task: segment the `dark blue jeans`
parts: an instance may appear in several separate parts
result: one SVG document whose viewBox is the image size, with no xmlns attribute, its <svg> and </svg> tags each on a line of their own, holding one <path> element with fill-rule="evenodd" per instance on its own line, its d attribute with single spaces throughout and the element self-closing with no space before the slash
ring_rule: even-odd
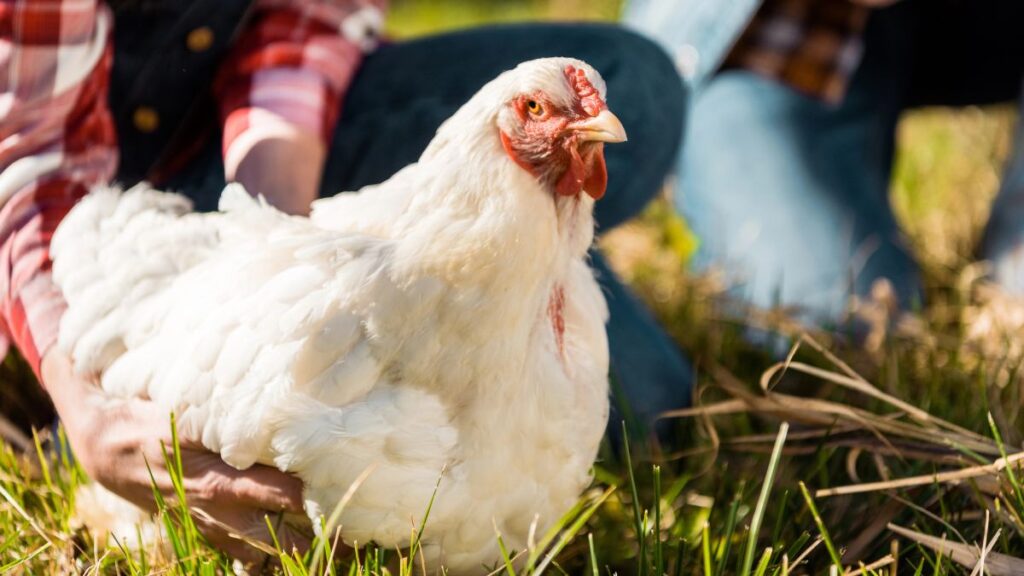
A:
<svg viewBox="0 0 1024 576">
<path fill-rule="evenodd" d="M 609 183 L 606 196 L 596 205 L 596 218 L 600 229 L 609 229 L 636 215 L 658 192 L 680 146 L 686 95 L 671 60 L 653 42 L 617 27 L 601 25 L 518 25 L 473 30 L 384 46 L 366 59 L 345 99 L 323 174 L 320 195 L 327 196 L 383 181 L 407 164 L 416 161 L 440 124 L 489 80 L 524 60 L 553 56 L 574 56 L 593 65 L 607 81 L 609 106 L 619 116 L 629 135 L 629 141 L 606 148 Z M 625 401 L 641 423 L 649 420 L 660 411 L 689 404 L 692 374 L 689 364 L 643 306 L 614 275 L 598 252 L 592 257 L 611 310 L 608 331 L 614 387 L 621 392 L 615 403 Z M 213 209 L 224 183 L 223 168 L 217 143 L 211 142 L 204 154 L 166 186 L 192 196 L 200 209 Z M 621 412 L 611 417 L 612 430 L 618 429 Z"/>
</svg>

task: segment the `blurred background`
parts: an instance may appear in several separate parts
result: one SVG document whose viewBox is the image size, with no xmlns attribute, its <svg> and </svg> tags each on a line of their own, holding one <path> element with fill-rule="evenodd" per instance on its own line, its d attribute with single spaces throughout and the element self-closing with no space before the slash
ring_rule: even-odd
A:
<svg viewBox="0 0 1024 576">
<path fill-rule="evenodd" d="M 1001 176 L 1016 120 L 1015 106 L 1008 105 L 986 107 L 920 109 L 905 114 L 898 131 L 898 150 L 890 198 L 900 223 L 919 259 L 930 285 L 947 285 L 959 278 L 971 262 Z M 530 20 L 569 20 L 618 21 L 625 2 L 614 0 L 393 0 L 387 28 L 390 36 L 401 39 L 485 24 Z M 645 298 L 658 300 L 656 309 L 670 304 L 680 265 L 684 264 L 699 242 L 665 201 L 651 206 L 640 221 L 613 231 L 601 240 L 618 271 L 638 284 Z"/>
<path fill-rule="evenodd" d="M 391 0 L 387 29 L 390 35 L 396 38 L 407 38 L 490 23 L 519 22 L 526 20 L 572 20 L 617 21 L 625 3 L 620 0 L 458 0 L 451 1 L 433 0 Z"/>
</svg>

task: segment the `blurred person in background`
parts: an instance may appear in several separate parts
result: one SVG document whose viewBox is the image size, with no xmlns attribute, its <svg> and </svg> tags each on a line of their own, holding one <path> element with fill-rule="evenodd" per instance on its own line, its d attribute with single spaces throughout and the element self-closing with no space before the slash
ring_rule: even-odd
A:
<svg viewBox="0 0 1024 576">
<path fill-rule="evenodd" d="M 830 325 L 840 322 L 851 295 L 867 296 L 876 280 L 887 278 L 900 305 L 907 309 L 920 301 L 919 269 L 902 239 L 888 199 L 898 117 L 912 106 L 984 104 L 1019 99 L 1024 75 L 1024 2 L 1013 0 L 631 0 L 626 17 L 628 24 L 658 39 L 674 57 L 679 72 L 690 91 L 684 146 L 677 161 L 680 185 L 675 202 L 700 240 L 695 268 L 721 270 L 737 284 L 736 293 L 756 306 L 798 306 L 806 320 Z M 1008 291 L 1024 295 L 1024 125 L 1019 125 L 1016 144 L 978 254 L 992 263 L 994 279 Z"/>
<path fill-rule="evenodd" d="M 77 459 L 94 479 L 142 507 L 153 508 L 148 461 L 158 488 L 170 496 L 172 487 L 162 454 L 169 437 L 169 418 L 147 401 L 107 398 L 88 375 L 74 374 L 69 357 L 54 346 L 65 303 L 50 277 L 49 241 L 60 220 L 91 187 L 114 182 L 128 187 L 141 180 L 188 195 L 200 210 L 213 210 L 226 181 L 237 181 L 288 213 L 305 214 L 314 198 L 379 182 L 418 158 L 438 126 L 486 82 L 524 60 L 550 56 L 577 56 L 599 69 L 608 83 L 608 97 L 629 134 L 629 143 L 608 150 L 609 190 L 596 209 L 597 222 L 606 230 L 636 214 L 659 190 L 680 143 L 685 93 L 668 56 L 649 39 L 608 25 L 528 25 L 476 30 L 396 44 L 378 42 L 384 19 L 383 0 L 214 0 L 191 2 L 151 0 L 2 0 L 0 10 L 0 332 L 16 345 L 52 399 Z M 635 415 L 641 420 L 688 402 L 690 371 L 674 345 L 595 253 L 594 262 L 609 300 L 611 319 L 608 327 L 615 382 Z M 195 443 L 184 444 L 185 486 L 190 501 L 230 527 L 262 526 L 265 511 L 302 510 L 301 483 L 264 465 L 236 471 Z M 197 519 L 209 539 L 240 557 L 252 553 L 215 524 Z"/>
</svg>

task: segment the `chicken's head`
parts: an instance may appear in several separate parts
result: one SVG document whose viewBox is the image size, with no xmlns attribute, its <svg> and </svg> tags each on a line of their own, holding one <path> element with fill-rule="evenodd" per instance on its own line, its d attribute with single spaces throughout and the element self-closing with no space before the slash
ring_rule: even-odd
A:
<svg viewBox="0 0 1024 576">
<path fill-rule="evenodd" d="M 550 187 L 553 193 L 563 196 L 579 196 L 583 191 L 596 200 L 604 195 L 608 183 L 603 148 L 604 144 L 626 141 L 625 130 L 616 116 L 609 110 L 605 100 L 605 84 L 598 72 L 582 61 L 565 59 L 542 59 L 521 64 L 513 73 L 514 87 L 498 115 L 497 121 L 502 147 L 512 161 Z"/>
</svg>

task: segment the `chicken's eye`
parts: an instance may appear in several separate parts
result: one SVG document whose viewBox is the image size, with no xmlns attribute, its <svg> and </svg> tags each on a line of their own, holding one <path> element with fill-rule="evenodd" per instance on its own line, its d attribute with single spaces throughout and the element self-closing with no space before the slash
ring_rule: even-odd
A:
<svg viewBox="0 0 1024 576">
<path fill-rule="evenodd" d="M 528 111 L 532 114 L 538 116 L 543 113 L 543 107 L 535 100 L 527 100 L 526 106 Z"/>
</svg>

